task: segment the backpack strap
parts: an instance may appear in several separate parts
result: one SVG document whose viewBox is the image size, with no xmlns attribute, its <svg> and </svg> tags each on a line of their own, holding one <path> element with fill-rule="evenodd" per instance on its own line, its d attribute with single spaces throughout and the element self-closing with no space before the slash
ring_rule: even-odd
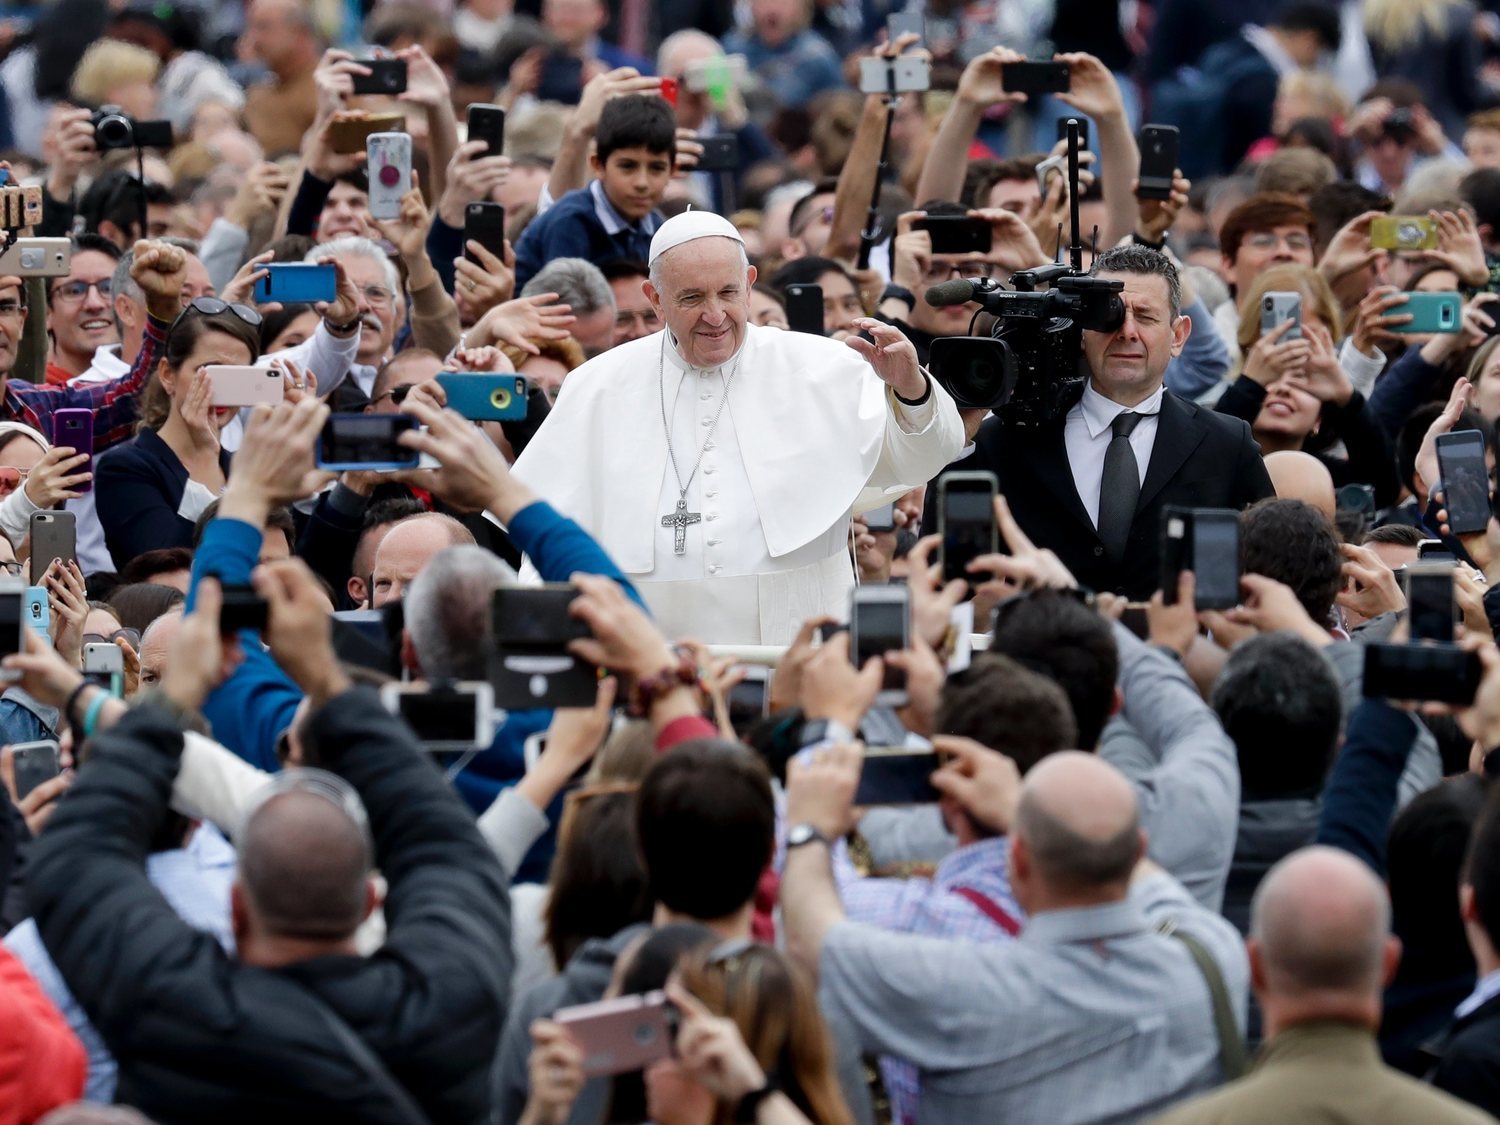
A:
<svg viewBox="0 0 1500 1125">
<path fill-rule="evenodd" d="M 976 889 L 968 886 L 956 886 L 949 889 L 954 893 L 966 899 L 995 923 L 1012 938 L 1021 932 L 1022 924 L 1012 915 L 992 899 Z"/>
<path fill-rule="evenodd" d="M 1156 926 L 1157 932 L 1175 939 L 1184 945 L 1204 978 L 1211 996 L 1214 1023 L 1219 1044 L 1219 1058 L 1225 1081 L 1233 1081 L 1249 1073 L 1251 1060 L 1235 1020 L 1227 987 L 1220 969 L 1207 949 L 1201 942 L 1179 929 L 1171 918 L 1164 918 Z"/>
</svg>

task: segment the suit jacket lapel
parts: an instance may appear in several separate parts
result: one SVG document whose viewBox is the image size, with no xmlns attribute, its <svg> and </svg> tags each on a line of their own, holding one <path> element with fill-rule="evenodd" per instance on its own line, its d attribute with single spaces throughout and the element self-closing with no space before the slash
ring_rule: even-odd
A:
<svg viewBox="0 0 1500 1125">
<path fill-rule="evenodd" d="M 1068 459 L 1064 433 L 1065 425 L 1059 424 L 1032 431 L 1035 436 L 1030 445 L 1029 457 L 1034 464 L 1036 473 L 1052 492 L 1061 506 L 1060 510 L 1078 523 L 1090 535 L 1096 534 L 1096 530 L 1078 494 L 1071 466 Z"/>
<path fill-rule="evenodd" d="M 1137 513 L 1146 508 L 1196 450 L 1203 439 L 1207 428 L 1198 416 L 1200 408 L 1166 391 L 1164 395 L 1150 461 L 1138 499 Z"/>
</svg>

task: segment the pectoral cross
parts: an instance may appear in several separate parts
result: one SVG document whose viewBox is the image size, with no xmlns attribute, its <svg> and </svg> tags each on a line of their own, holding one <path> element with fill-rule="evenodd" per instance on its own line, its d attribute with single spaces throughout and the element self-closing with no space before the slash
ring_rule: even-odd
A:
<svg viewBox="0 0 1500 1125">
<path fill-rule="evenodd" d="M 673 513 L 661 517 L 661 526 L 675 528 L 674 550 L 676 555 L 683 556 L 686 552 L 686 530 L 689 525 L 699 523 L 702 514 L 688 511 L 685 498 L 680 498 Z"/>
</svg>

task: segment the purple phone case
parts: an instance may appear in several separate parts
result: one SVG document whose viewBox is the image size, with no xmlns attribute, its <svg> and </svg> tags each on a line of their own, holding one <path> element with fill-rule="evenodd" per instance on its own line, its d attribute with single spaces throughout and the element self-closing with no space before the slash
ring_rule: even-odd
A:
<svg viewBox="0 0 1500 1125">
<path fill-rule="evenodd" d="M 56 411 L 53 416 L 53 445 L 74 447 L 79 453 L 88 453 L 89 461 L 79 471 L 93 472 L 93 446 L 94 442 L 93 425 L 94 415 L 92 410 L 81 408 L 65 408 Z M 86 493 L 91 491 L 93 481 L 87 481 L 75 487 L 75 491 Z"/>
</svg>

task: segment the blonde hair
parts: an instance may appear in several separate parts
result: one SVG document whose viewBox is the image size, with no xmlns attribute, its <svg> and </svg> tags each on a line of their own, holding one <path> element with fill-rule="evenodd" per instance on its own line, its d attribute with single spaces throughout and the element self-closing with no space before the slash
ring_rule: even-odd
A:
<svg viewBox="0 0 1500 1125">
<path fill-rule="evenodd" d="M 1301 294 L 1303 302 L 1303 317 L 1316 316 L 1325 324 L 1334 341 L 1338 341 L 1343 335 L 1343 319 L 1341 309 L 1328 283 L 1321 273 L 1312 267 L 1296 264 L 1283 264 L 1271 268 L 1258 275 L 1248 292 L 1240 296 L 1240 314 L 1237 338 L 1242 355 L 1247 355 L 1261 335 L 1261 303 L 1267 292 L 1276 291 L 1294 291 Z"/>
<path fill-rule="evenodd" d="M 570 336 L 559 340 L 549 339 L 535 339 L 531 341 L 540 351 L 540 357 L 536 356 L 515 345 L 509 344 L 502 345 L 500 349 L 518 371 L 526 360 L 544 357 L 554 359 L 563 364 L 569 372 L 584 364 L 586 357 L 580 344 Z"/>
<path fill-rule="evenodd" d="M 1457 6 L 1456 0 L 1363 0 L 1362 13 L 1364 30 L 1371 44 L 1392 52 L 1417 45 L 1424 31 L 1434 36 L 1442 36 L 1445 30 L 1449 10 Z"/>
<path fill-rule="evenodd" d="M 1284 98 L 1306 98 L 1314 103 L 1319 115 L 1337 121 L 1347 116 L 1351 109 L 1350 101 L 1331 76 L 1316 71 L 1294 70 L 1282 77 L 1278 89 L 1278 96 Z"/>
<path fill-rule="evenodd" d="M 75 69 L 70 82 L 70 93 L 73 99 L 88 105 L 100 105 L 108 100 L 108 92 L 116 87 L 134 82 L 155 83 L 160 69 L 160 61 L 156 54 L 140 46 L 119 40 L 103 39 L 88 47 Z"/>
</svg>

